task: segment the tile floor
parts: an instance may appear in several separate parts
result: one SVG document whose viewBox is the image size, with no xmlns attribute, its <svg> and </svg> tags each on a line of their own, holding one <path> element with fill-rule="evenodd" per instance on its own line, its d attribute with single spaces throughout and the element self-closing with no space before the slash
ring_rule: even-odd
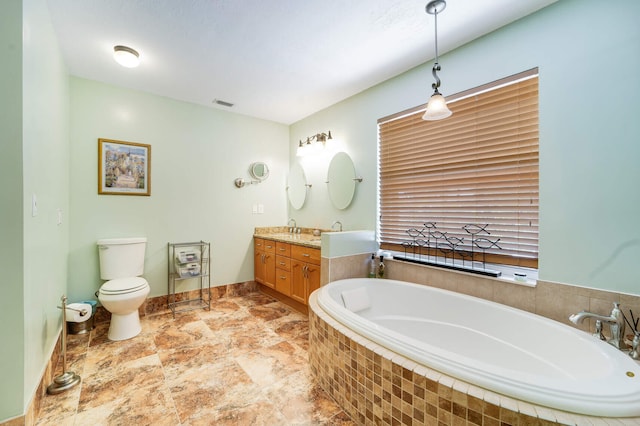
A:
<svg viewBox="0 0 640 426">
<path fill-rule="evenodd" d="M 349 418 L 324 391 L 315 384 L 308 368 L 308 318 L 263 293 L 251 293 L 245 296 L 223 298 L 213 302 L 211 311 L 199 310 L 176 314 L 175 320 L 169 312 L 142 318 L 142 334 L 130 340 L 113 343 L 106 338 L 108 323 L 99 324 L 90 334 L 69 336 L 67 353 L 68 369 L 82 376 L 81 384 L 63 393 L 45 397 L 36 425 L 332 425 L 353 425 Z"/>
</svg>

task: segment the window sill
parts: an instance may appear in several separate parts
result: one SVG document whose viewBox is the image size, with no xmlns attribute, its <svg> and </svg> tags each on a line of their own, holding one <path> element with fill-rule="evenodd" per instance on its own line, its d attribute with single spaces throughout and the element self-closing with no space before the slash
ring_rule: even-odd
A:
<svg viewBox="0 0 640 426">
<path fill-rule="evenodd" d="M 520 267 L 508 265 L 491 264 L 487 263 L 482 267 L 480 262 L 475 262 L 475 268 L 472 269 L 467 266 L 464 270 L 462 267 L 462 262 L 455 262 L 452 268 L 452 260 L 439 257 L 434 261 L 427 263 L 423 263 L 412 260 L 403 259 L 407 256 L 404 253 L 392 251 L 386 251 L 382 253 L 386 259 L 393 259 L 399 262 L 409 263 L 428 267 L 445 269 L 451 272 L 458 273 L 469 274 L 527 287 L 536 287 L 538 278 L 538 269 Z M 497 277 L 482 272 L 484 269 L 499 273 Z M 467 261 L 467 265 L 471 262 Z"/>
</svg>

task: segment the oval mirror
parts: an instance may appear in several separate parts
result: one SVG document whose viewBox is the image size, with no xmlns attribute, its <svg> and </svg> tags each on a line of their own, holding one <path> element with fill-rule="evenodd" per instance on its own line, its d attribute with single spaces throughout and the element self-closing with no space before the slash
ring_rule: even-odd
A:
<svg viewBox="0 0 640 426">
<path fill-rule="evenodd" d="M 265 162 L 255 162 L 250 165 L 249 172 L 253 179 L 260 181 L 266 180 L 269 175 L 269 169 Z"/>
<path fill-rule="evenodd" d="M 355 192 L 356 180 L 355 167 L 349 155 L 344 152 L 339 152 L 331 160 L 328 171 L 327 180 L 329 197 L 334 207 L 338 209 L 346 209 L 350 204 L 353 198 Z"/>
<path fill-rule="evenodd" d="M 289 172 L 287 187 L 287 193 L 289 201 L 294 209 L 299 210 L 304 204 L 306 198 L 307 186 L 306 177 L 304 171 L 300 165 L 296 163 L 291 168 Z"/>
</svg>

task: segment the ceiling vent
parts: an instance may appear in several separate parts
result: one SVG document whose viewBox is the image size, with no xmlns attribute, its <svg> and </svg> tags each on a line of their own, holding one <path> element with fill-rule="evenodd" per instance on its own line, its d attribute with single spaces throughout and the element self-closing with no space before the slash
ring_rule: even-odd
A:
<svg viewBox="0 0 640 426">
<path fill-rule="evenodd" d="M 217 99 L 213 99 L 215 100 L 213 102 L 216 104 L 227 107 L 233 107 L 234 105 L 234 104 L 229 102 Z"/>
</svg>

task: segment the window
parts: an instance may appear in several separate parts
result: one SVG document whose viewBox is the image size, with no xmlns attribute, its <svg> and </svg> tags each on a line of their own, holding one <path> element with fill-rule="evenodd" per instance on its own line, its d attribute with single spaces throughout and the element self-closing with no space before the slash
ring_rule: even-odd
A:
<svg viewBox="0 0 640 426">
<path fill-rule="evenodd" d="M 462 228 L 472 223 L 485 229 L 474 237 L 483 237 L 496 242 L 500 248 L 475 246 L 474 260 L 536 268 L 538 256 L 538 85 L 537 68 L 448 98 L 448 105 L 453 113 L 452 117 L 439 121 L 423 121 L 421 117 L 425 106 L 393 115 L 379 120 L 379 236 L 381 247 L 388 250 L 407 251 L 408 247 L 420 245 L 411 234 L 421 230 L 426 236 L 425 224 L 435 224 L 437 230 L 456 242 L 460 262 L 471 252 L 471 235 Z M 442 244 L 447 240 L 442 237 L 435 250 L 441 249 L 444 256 L 447 252 Z"/>
</svg>

